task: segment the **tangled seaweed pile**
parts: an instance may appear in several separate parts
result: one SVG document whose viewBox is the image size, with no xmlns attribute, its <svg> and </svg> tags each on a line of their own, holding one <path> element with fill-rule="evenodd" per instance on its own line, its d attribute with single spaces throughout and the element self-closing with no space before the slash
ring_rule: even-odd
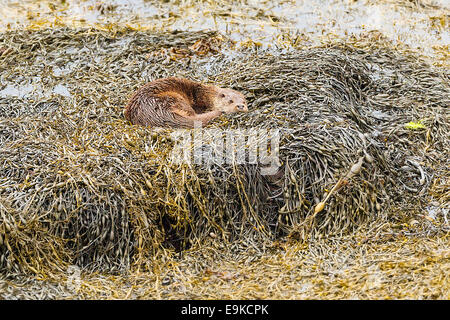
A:
<svg viewBox="0 0 450 320">
<path fill-rule="evenodd" d="M 91 270 L 121 271 L 132 266 L 151 268 L 152 257 L 166 248 L 184 249 L 207 238 L 257 245 L 262 241 L 286 236 L 306 240 L 345 233 L 377 219 L 397 219 L 406 211 L 421 212 L 431 196 L 443 206 L 448 205 L 449 125 L 447 109 L 450 101 L 449 75 L 414 58 L 393 53 L 386 47 L 373 47 L 373 38 L 358 46 L 343 43 L 293 51 L 260 51 L 256 48 L 228 50 L 234 45 L 218 34 L 183 32 L 160 34 L 122 30 L 114 31 L 57 29 L 36 31 L 15 31 L 0 35 L 0 59 L 0 269 L 11 275 L 24 272 L 49 275 L 49 270 L 64 271 L 70 263 Z M 264 128 L 280 129 L 281 135 L 279 152 L 282 168 L 276 175 L 263 176 L 260 164 L 175 165 L 169 161 L 175 142 L 170 130 L 159 131 L 130 125 L 123 119 L 122 109 L 132 91 L 145 82 L 168 75 L 185 77 L 239 90 L 246 94 L 252 112 L 223 117 L 210 126 L 217 129 Z M 424 232 L 440 231 L 429 227 Z"/>
</svg>

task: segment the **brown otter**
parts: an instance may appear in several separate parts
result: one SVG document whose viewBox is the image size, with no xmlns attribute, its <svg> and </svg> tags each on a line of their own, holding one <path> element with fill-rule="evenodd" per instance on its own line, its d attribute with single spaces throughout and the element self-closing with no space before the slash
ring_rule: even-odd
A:
<svg viewBox="0 0 450 320">
<path fill-rule="evenodd" d="M 242 112 L 247 112 L 248 110 L 245 98 L 241 93 L 231 89 L 226 89 L 211 85 L 207 85 L 181 78 L 170 77 L 156 80 L 145 85 L 136 91 L 133 95 L 125 108 L 124 112 L 125 118 L 132 123 L 147 126 L 161 127 L 192 128 L 198 125 L 204 126 L 213 119 L 219 116 L 223 113 Z"/>
</svg>

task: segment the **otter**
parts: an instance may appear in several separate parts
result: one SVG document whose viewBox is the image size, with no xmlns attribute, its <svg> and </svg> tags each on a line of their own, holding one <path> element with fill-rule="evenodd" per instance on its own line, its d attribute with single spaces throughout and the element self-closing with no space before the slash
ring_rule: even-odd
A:
<svg viewBox="0 0 450 320">
<path fill-rule="evenodd" d="M 169 77 L 156 80 L 146 84 L 139 89 L 133 94 L 125 108 L 124 113 L 125 118 L 133 124 L 157 127 L 188 128 L 193 128 L 197 126 L 204 126 L 217 117 L 224 113 L 243 112 L 248 112 L 247 102 L 243 94 L 235 90 L 222 88 L 212 85 L 208 85 L 182 78 Z"/>
</svg>

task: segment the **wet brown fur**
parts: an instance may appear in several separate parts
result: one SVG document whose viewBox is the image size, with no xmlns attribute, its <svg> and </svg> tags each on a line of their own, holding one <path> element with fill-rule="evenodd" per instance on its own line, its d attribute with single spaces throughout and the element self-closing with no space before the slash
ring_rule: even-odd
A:
<svg viewBox="0 0 450 320">
<path fill-rule="evenodd" d="M 130 99 L 124 111 L 125 118 L 132 123 L 147 126 L 161 127 L 192 128 L 196 126 L 203 126 L 224 112 L 237 112 L 239 107 L 239 111 L 248 111 L 246 102 L 244 96 L 238 92 L 230 89 L 225 89 L 210 85 L 207 85 L 186 79 L 170 77 L 156 80 L 145 85 L 136 91 Z"/>
</svg>

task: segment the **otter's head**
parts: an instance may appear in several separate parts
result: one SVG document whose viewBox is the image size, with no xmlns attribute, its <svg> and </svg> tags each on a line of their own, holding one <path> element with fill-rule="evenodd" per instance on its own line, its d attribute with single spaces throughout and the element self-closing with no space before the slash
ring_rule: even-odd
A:
<svg viewBox="0 0 450 320">
<path fill-rule="evenodd" d="M 243 112 L 248 112 L 247 102 L 243 94 L 237 91 L 230 89 L 216 88 L 216 95 L 214 101 L 214 109 L 219 110 L 226 113 Z"/>
</svg>

